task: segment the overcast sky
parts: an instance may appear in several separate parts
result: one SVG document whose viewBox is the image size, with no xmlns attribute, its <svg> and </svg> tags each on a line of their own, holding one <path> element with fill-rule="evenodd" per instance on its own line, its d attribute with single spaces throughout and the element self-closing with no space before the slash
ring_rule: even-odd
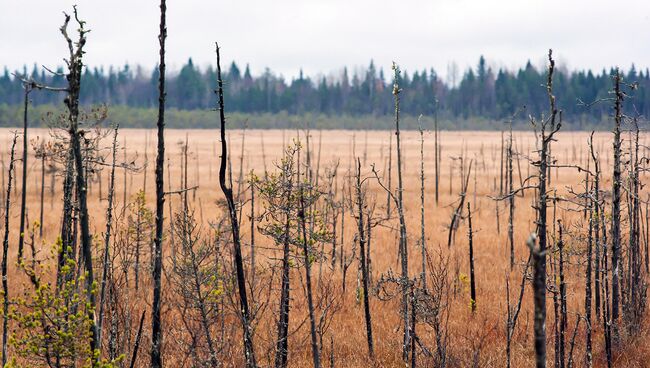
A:
<svg viewBox="0 0 650 368">
<path fill-rule="evenodd" d="M 316 0 L 168 0 L 168 33 L 167 56 L 169 68 L 176 71 L 191 57 L 201 67 L 214 61 L 214 41 L 219 41 L 226 63 L 234 60 L 242 65 L 249 63 L 254 74 L 261 73 L 266 66 L 288 78 L 296 75 L 301 68 L 309 75 L 338 73 L 344 65 L 354 68 L 366 66 L 371 58 L 388 72 L 392 59 L 407 70 L 433 67 L 444 77 L 450 63 L 455 60 L 461 71 L 476 65 L 480 54 L 484 55 L 491 66 L 513 68 L 521 66 L 529 59 L 536 65 L 542 65 L 548 48 L 553 47 L 561 66 L 571 69 L 597 69 L 617 65 L 627 69 L 633 63 L 642 68 L 650 66 L 650 0 L 640 0 Z M 78 4 L 79 13 L 92 31 L 88 37 L 86 64 L 93 66 L 108 65 L 139 64 L 150 70 L 158 60 L 157 41 L 159 14 L 158 1 L 142 0 L 0 0 L 0 64 L 13 69 L 36 63 L 51 66 L 61 65 L 67 49 L 58 31 L 63 19 L 62 11 L 72 12 L 72 4 Z"/>
</svg>

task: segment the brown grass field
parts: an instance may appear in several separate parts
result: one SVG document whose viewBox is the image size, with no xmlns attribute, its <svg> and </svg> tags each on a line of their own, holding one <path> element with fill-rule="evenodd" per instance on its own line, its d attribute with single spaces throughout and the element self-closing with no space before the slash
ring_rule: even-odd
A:
<svg viewBox="0 0 650 368">
<path fill-rule="evenodd" d="M 499 195 L 502 135 L 498 132 L 441 132 L 440 203 L 434 201 L 434 163 L 433 132 L 424 132 L 426 247 L 434 263 L 438 253 L 449 258 L 449 276 L 452 287 L 448 326 L 449 338 L 448 367 L 505 367 L 506 311 L 506 277 L 510 278 L 511 303 L 516 303 L 523 266 L 529 253 L 524 241 L 535 231 L 532 189 L 516 199 L 515 237 L 517 266 L 510 272 L 507 239 L 508 206 L 489 197 Z M 330 280 L 334 287 L 327 292 L 340 295 L 339 308 L 324 336 L 321 356 L 326 367 L 332 355 L 337 367 L 402 367 L 399 297 L 385 302 L 370 294 L 376 360 L 367 358 L 362 302 L 357 299 L 359 273 L 355 261 L 349 269 L 345 294 L 341 291 L 342 275 L 338 266 L 332 270 L 327 259 L 311 268 L 314 279 Z M 189 143 L 188 186 L 199 186 L 189 194 L 190 205 L 205 228 L 223 214 L 217 202 L 224 199 L 218 184 L 218 130 L 166 130 L 169 177 L 165 171 L 165 189 L 181 189 L 181 143 L 187 138 Z M 338 189 L 352 178 L 354 157 L 360 157 L 363 177 L 370 177 L 373 162 L 386 183 L 390 131 L 311 131 L 309 148 L 314 171 L 319 161 L 320 185 L 324 185 L 324 171 L 339 160 Z M 259 310 L 255 320 L 255 344 L 259 366 L 267 367 L 273 364 L 279 293 L 278 260 L 280 249 L 260 233 L 254 235 L 260 251 L 257 257 L 258 272 L 253 306 Z M 306 147 L 305 132 L 290 131 L 232 130 L 228 132 L 235 193 L 238 189 L 239 173 L 274 171 L 285 146 L 298 135 Z M 549 210 L 549 226 L 555 216 L 564 223 L 567 255 L 568 315 L 567 343 L 571 340 L 578 315 L 584 317 L 586 224 L 581 211 L 571 211 L 575 206 L 562 200 Z M 419 249 L 420 227 L 420 140 L 418 131 L 402 132 L 404 151 L 404 191 L 410 275 L 419 275 L 422 262 Z M 461 221 L 452 247 L 447 249 L 448 225 L 460 191 L 459 157 L 474 161 L 466 200 L 472 204 L 476 271 L 477 313 L 471 313 L 469 288 L 465 280 L 469 273 L 467 220 Z M 192 357 L 186 350 L 189 337 L 168 278 L 163 279 L 164 362 L 167 367 L 191 367 Z M 312 366 L 302 267 L 293 270 L 289 350 L 290 367 Z M 155 210 L 154 166 L 155 154 L 155 131 L 126 129 L 119 132 L 119 158 L 142 168 L 147 150 L 146 207 Z M 132 285 L 121 286 L 124 313 L 132 322 L 129 334 L 135 333 L 141 311 L 146 310 L 143 343 L 136 366 L 149 366 L 151 286 L 149 271 L 145 266 L 143 282 L 137 292 Z M 42 239 L 35 235 L 37 258 L 45 262 L 61 228 L 62 177 L 47 174 Z M 226 367 L 243 367 L 241 329 L 232 307 L 233 289 L 225 286 L 223 324 L 214 331 L 222 349 L 218 357 Z M 373 229 L 371 254 L 373 282 L 390 269 L 399 272 L 397 219 Z M 512 367 L 534 366 L 532 285 L 527 283 L 513 344 Z M 636 337 L 623 336 L 614 349 L 615 367 L 650 367 L 647 317 Z M 96 278 L 101 276 L 100 251 L 105 224 L 108 167 L 91 182 L 89 202 L 92 233 L 97 236 Z M 551 150 L 558 163 L 587 165 L 589 133 L 560 131 Z M 18 234 L 21 163 L 17 163 L 17 190 L 12 194 L 9 281 L 13 297 L 32 287 L 15 264 Z M 521 155 L 519 166 L 515 163 L 515 187 L 535 170 L 525 157 L 534 157 L 535 136 L 528 132 L 515 132 L 515 148 Z M 143 186 L 144 170 L 130 173 L 118 168 L 116 175 L 116 213 L 122 212 L 125 191 L 129 202 Z M 27 207 L 30 224 L 38 219 L 41 181 L 40 164 L 29 149 Z M 561 196 L 570 197 L 569 190 L 584 191 L 584 174 L 572 168 L 552 169 L 550 186 Z M 601 159 L 604 191 L 611 190 L 612 158 L 611 132 L 596 133 L 596 147 Z M 376 204 L 375 214 L 385 214 L 387 197 L 375 180 L 368 180 L 368 202 Z M 241 188 L 244 213 L 241 226 L 245 257 L 249 255 L 248 184 L 243 182 Z M 573 356 L 575 367 L 585 366 L 585 324 L 582 320 L 577 331 Z M 594 329 L 594 366 L 605 365 L 602 320 L 597 320 Z M 547 344 L 549 367 L 553 360 L 553 302 L 550 292 L 547 297 Z M 344 238 L 338 240 L 349 254 L 357 231 L 354 219 L 346 209 Z M 417 323 L 417 334 L 423 346 L 435 352 L 435 333 L 426 323 Z M 5 178 L 12 130 L 0 130 L 3 178 Z M 171 269 L 169 232 L 165 232 L 165 275 Z M 29 139 L 51 140 L 48 130 L 30 129 Z M 419 349 L 418 366 L 434 366 L 433 360 Z M 170 196 L 174 212 L 182 211 L 179 194 Z M 626 206 L 622 210 L 624 240 L 628 231 Z M 118 216 L 113 227 L 127 227 L 125 216 Z M 102 140 L 103 155 L 109 154 L 110 138 Z M 397 183 L 395 157 L 393 152 L 393 189 Z M 262 202 L 255 211 L 262 212 Z"/>
</svg>

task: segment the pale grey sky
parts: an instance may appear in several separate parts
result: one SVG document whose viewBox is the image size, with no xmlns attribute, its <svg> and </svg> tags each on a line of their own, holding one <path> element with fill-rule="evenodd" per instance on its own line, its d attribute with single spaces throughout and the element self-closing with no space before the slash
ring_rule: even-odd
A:
<svg viewBox="0 0 650 368">
<path fill-rule="evenodd" d="M 514 68 L 521 66 L 529 59 L 536 65 L 543 64 L 546 51 L 552 46 L 561 65 L 570 69 L 597 69 L 617 65 L 627 69 L 633 63 L 640 67 L 650 66 L 650 0 L 397 0 L 168 0 L 168 65 L 176 70 L 191 57 L 201 66 L 214 62 L 214 41 L 219 41 L 225 61 L 235 60 L 240 64 L 250 63 L 253 73 L 261 73 L 266 66 L 290 79 L 301 67 L 309 75 L 337 73 L 344 66 L 365 67 L 371 58 L 388 72 L 392 59 L 408 70 L 433 67 L 444 77 L 450 62 L 456 61 L 461 72 L 476 63 L 482 53 L 492 66 Z M 63 20 L 62 11 L 72 12 L 72 4 L 77 4 L 81 16 L 92 30 L 88 37 L 86 63 L 90 66 L 139 64 L 150 70 L 157 63 L 158 0 L 0 0 L 0 63 L 13 69 L 36 63 L 51 66 L 61 65 L 66 49 L 58 30 Z"/>
</svg>

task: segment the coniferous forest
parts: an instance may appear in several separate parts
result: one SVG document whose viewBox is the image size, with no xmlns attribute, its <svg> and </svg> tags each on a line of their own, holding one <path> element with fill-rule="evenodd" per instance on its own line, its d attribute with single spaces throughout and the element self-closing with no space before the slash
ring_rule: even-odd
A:
<svg viewBox="0 0 650 368">
<path fill-rule="evenodd" d="M 288 80 L 267 69 L 262 75 L 253 75 L 248 65 L 242 67 L 233 62 L 224 70 L 225 96 L 232 112 L 243 114 L 251 127 L 270 128 L 293 128 L 292 120 L 300 121 L 302 115 L 319 116 L 326 123 L 313 123 L 312 127 L 337 128 L 386 129 L 391 122 L 374 119 L 391 116 L 392 77 L 371 61 L 365 70 L 352 73 L 346 67 L 334 77 L 309 77 L 302 74 Z M 402 101 L 402 113 L 413 116 L 437 114 L 439 118 L 448 120 L 447 129 L 482 129 L 499 126 L 478 123 L 482 121 L 497 121 L 509 118 L 517 111 L 538 116 L 546 107 L 545 90 L 538 88 L 545 72 L 528 63 L 518 70 L 493 69 L 487 66 L 485 58 L 481 55 L 475 67 L 467 70 L 453 84 L 440 78 L 434 69 L 404 72 L 399 81 L 405 91 Z M 144 67 L 128 65 L 120 67 L 87 67 L 83 70 L 81 105 L 110 104 L 125 127 L 153 127 L 157 94 L 158 67 L 149 73 Z M 605 105 L 591 103 L 608 96 L 614 69 L 597 71 L 586 70 L 569 71 L 559 68 L 555 87 L 568 126 L 573 129 L 601 128 L 612 112 Z M 168 107 L 179 110 L 171 123 L 174 128 L 204 128 L 210 126 L 209 118 L 203 113 L 212 107 L 213 87 L 217 79 L 214 67 L 198 68 L 190 58 L 179 71 L 168 76 Z M 22 102 L 21 81 L 15 75 L 32 78 L 53 86 L 62 86 L 65 81 L 62 74 L 52 74 L 35 65 L 31 71 L 27 68 L 12 72 L 5 68 L 0 80 L 0 126 L 18 126 Z M 646 116 L 650 105 L 650 97 L 644 88 L 639 88 L 631 97 L 627 110 Z M 650 87 L 650 70 L 637 70 L 633 65 L 622 75 L 642 87 Z M 36 93 L 31 96 L 32 105 L 59 105 L 62 96 L 46 93 Z M 346 115 L 348 123 L 338 118 Z"/>
</svg>

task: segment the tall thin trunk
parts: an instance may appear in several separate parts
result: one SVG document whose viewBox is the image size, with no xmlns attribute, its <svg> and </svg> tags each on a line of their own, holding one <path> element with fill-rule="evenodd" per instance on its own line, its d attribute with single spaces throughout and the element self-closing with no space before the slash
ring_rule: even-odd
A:
<svg viewBox="0 0 650 368">
<path fill-rule="evenodd" d="M 278 323 L 278 328 L 276 345 L 275 368 L 284 368 L 287 366 L 288 346 L 288 338 L 290 303 L 290 257 L 291 253 L 290 246 L 290 225 L 292 216 L 289 210 L 293 189 L 293 174 L 288 175 L 288 184 L 286 188 L 286 198 L 285 198 L 287 209 L 283 238 L 282 278 L 281 283 L 280 309 Z M 285 173 L 290 173 L 290 170 L 285 170 Z"/>
<path fill-rule="evenodd" d="M 42 238 L 43 234 L 44 206 L 45 181 L 45 163 L 46 157 L 43 145 L 41 145 L 41 170 L 40 201 L 40 205 L 39 228 L 39 238 L 43 239 Z"/>
<path fill-rule="evenodd" d="M 560 367 L 564 368 L 566 357 L 566 331 L 568 322 L 567 317 L 567 309 L 566 286 L 564 270 L 564 252 L 563 229 L 562 223 L 558 219 L 559 237 L 558 243 L 559 263 L 559 279 L 560 285 L 559 289 L 560 301 L 560 361 Z"/>
<path fill-rule="evenodd" d="M 612 277 L 611 318 L 615 328 L 619 318 L 620 292 L 620 261 L 621 249 L 620 216 L 621 184 L 621 137 L 620 128 L 622 121 L 622 104 L 624 95 L 620 88 L 621 78 L 619 70 L 617 69 L 614 79 L 615 105 L 614 103 L 615 119 L 613 149 L 614 159 L 613 170 L 612 193 L 612 211 L 611 215 L 612 219 L 611 233 L 612 251 L 611 259 Z"/>
<path fill-rule="evenodd" d="M 31 91 L 31 87 L 25 83 L 24 90 L 23 135 L 22 169 L 22 188 L 21 197 L 20 220 L 18 251 L 18 262 L 22 261 L 23 255 L 25 228 L 25 222 L 27 182 L 27 174 L 28 142 L 28 138 L 27 134 L 28 130 L 28 117 L 29 95 Z"/>
<path fill-rule="evenodd" d="M 554 133 L 560 129 L 561 123 L 555 121 L 558 111 L 555 104 L 555 97 L 552 90 L 553 76 L 555 64 L 552 58 L 552 51 L 548 50 L 549 63 L 547 81 L 547 91 L 550 108 L 550 119 L 540 122 L 540 138 L 541 145 L 539 149 L 538 172 L 537 201 L 536 205 L 537 211 L 537 231 L 538 245 L 537 249 L 533 249 L 533 277 L 534 299 L 534 333 L 536 360 L 536 368 L 546 368 L 546 263 L 547 241 L 547 178 L 549 158 L 548 153 L 548 147 L 553 138 Z M 550 131 L 545 130 L 550 122 Z"/>
<path fill-rule="evenodd" d="M 513 145 L 512 120 L 509 123 L 509 134 L 507 150 L 507 183 L 509 195 L 508 201 L 509 205 L 508 230 L 508 237 L 510 248 L 510 265 L 511 271 L 514 267 L 515 260 L 514 247 L 514 227 L 515 205 L 515 196 L 513 186 L 513 162 L 512 158 L 513 154 L 512 143 Z"/>
<path fill-rule="evenodd" d="M 321 364 L 320 359 L 320 350 L 318 346 L 318 342 L 316 330 L 316 321 L 314 311 L 311 276 L 311 260 L 307 236 L 306 211 L 304 193 L 305 187 L 300 185 L 299 191 L 300 210 L 298 214 L 302 235 L 302 244 L 305 267 L 305 278 L 307 293 L 307 301 L 310 323 L 310 327 L 311 343 L 314 368 L 320 368 Z M 307 178 L 305 180 L 309 181 L 308 173 L 304 173 Z M 300 170 L 298 169 L 298 180 L 300 180 Z M 300 160 L 297 167 L 300 168 Z M 300 153 L 298 155 L 300 158 Z"/>
<path fill-rule="evenodd" d="M 426 255 L 425 232 L 425 188 L 424 165 L 424 137 L 420 119 L 418 119 L 420 123 L 419 125 L 420 141 L 420 205 L 421 225 L 420 223 L 421 231 L 420 237 L 421 257 L 421 277 L 423 289 L 427 290 L 426 275 Z"/>
<path fill-rule="evenodd" d="M 393 167 L 392 160 L 392 134 L 390 134 L 389 137 L 389 145 L 388 168 L 388 190 L 391 191 L 392 189 L 392 165 Z M 387 218 L 391 218 L 391 196 L 389 192 L 387 195 Z"/>
<path fill-rule="evenodd" d="M 165 58 L 165 41 L 167 36 L 166 19 L 166 0 L 160 0 L 159 48 L 158 110 L 157 125 L 157 151 L 155 172 L 156 200 L 155 234 L 153 256 L 153 275 L 152 331 L 151 368 L 162 368 L 162 352 L 163 337 L 161 313 L 162 303 L 161 297 L 162 287 L 162 271 L 164 216 L 164 175 L 165 141 L 164 137 L 165 123 L 165 102 L 166 98 L 165 85 L 165 75 L 166 71 Z"/>
<path fill-rule="evenodd" d="M 14 169 L 14 165 L 15 147 L 17 139 L 17 135 L 14 135 L 11 151 L 8 174 L 8 181 L 5 200 L 4 232 L 2 262 L 2 277 L 3 299 L 3 321 L 2 344 L 2 366 L 4 367 L 7 362 L 8 323 L 9 315 L 9 296 L 7 274 L 8 248 L 9 244 L 8 240 L 9 234 L 9 222 L 10 216 L 9 214 L 11 202 L 11 193 Z"/>
<path fill-rule="evenodd" d="M 138 350 L 139 352 L 140 343 L 142 335 L 143 324 L 145 315 L 145 311 L 143 311 L 140 319 L 138 331 L 136 335 L 132 354 L 130 364 L 130 368 L 134 368 L 137 358 Z"/>
<path fill-rule="evenodd" d="M 79 118 L 79 103 L 83 62 L 82 58 L 84 53 L 83 48 L 86 43 L 86 31 L 84 27 L 85 22 L 79 20 L 75 6 L 74 15 L 77 22 L 79 39 L 73 44 L 67 33 L 67 27 L 71 17 L 66 14 L 64 24 L 60 29 L 69 46 L 70 56 L 67 62 L 68 68 L 68 73 L 66 77 L 68 84 L 67 94 L 65 102 L 68 112 L 68 130 L 70 141 L 70 145 L 74 161 L 76 190 L 79 220 L 79 226 L 81 234 L 81 253 L 85 270 L 85 276 L 86 296 L 92 308 L 88 308 L 87 315 L 90 322 L 90 348 L 93 355 L 92 362 L 96 363 L 99 358 L 97 353 L 99 348 L 97 338 L 98 334 L 94 310 L 95 302 L 94 281 L 92 259 L 92 241 L 90 232 L 87 199 L 87 184 L 85 176 L 84 163 L 81 147 L 81 133 L 78 128 Z"/>
<path fill-rule="evenodd" d="M 397 64 L 393 63 L 394 77 L 393 95 L 395 103 L 395 125 L 397 165 L 398 174 L 397 203 L 400 228 L 399 235 L 401 270 L 402 294 L 402 310 L 403 328 L 404 330 L 402 356 L 405 363 L 408 359 L 410 342 L 409 323 L 409 318 L 408 311 L 409 307 L 407 282 L 409 278 L 408 271 L 408 260 L 407 233 L 404 213 L 403 196 L 402 163 L 399 117 L 400 111 L 400 101 L 399 94 L 401 90 L 399 86 L 400 70 Z"/>
<path fill-rule="evenodd" d="M 255 246 L 255 187 L 251 183 L 250 187 L 251 195 L 250 222 L 250 238 L 251 256 L 250 262 L 251 282 L 254 288 L 256 279 L 256 269 Z"/>
<path fill-rule="evenodd" d="M 435 181 L 435 197 L 436 205 L 438 205 L 439 199 L 439 143 L 438 120 L 438 101 L 436 98 L 436 106 L 434 114 L 434 135 L 435 133 L 434 142 L 434 153 Z"/>
<path fill-rule="evenodd" d="M 226 117 L 225 119 L 223 88 L 223 81 L 221 76 L 220 57 L 220 53 L 218 45 L 216 46 L 217 64 L 217 78 L 218 87 L 216 92 L 218 96 L 218 105 L 220 121 L 221 158 L 220 162 L 219 179 L 220 187 L 226 199 L 229 213 L 233 242 L 234 260 L 236 271 L 236 276 L 240 302 L 241 318 L 243 331 L 244 349 L 245 359 L 247 368 L 252 368 L 256 367 L 256 363 L 252 333 L 250 325 L 251 320 L 246 289 L 246 283 L 241 246 L 240 231 L 235 202 L 233 197 L 232 184 L 228 187 L 226 183 L 226 165 L 228 156 L 225 129 Z"/>
<path fill-rule="evenodd" d="M 99 347 L 101 347 L 101 340 L 103 321 L 105 302 L 106 285 L 109 273 L 110 243 L 112 225 L 113 215 L 114 184 L 115 178 L 116 156 L 116 150 L 118 130 L 119 126 L 116 126 L 114 130 L 112 149 L 112 161 L 108 192 L 108 203 L 106 219 L 106 231 L 104 239 L 103 266 L 100 294 L 98 325 L 98 334 L 97 338 Z"/>
<path fill-rule="evenodd" d="M 476 293 L 475 278 L 474 256 L 473 241 L 473 236 L 471 212 L 471 207 L 469 202 L 467 203 L 468 217 L 468 237 L 469 251 L 470 273 L 470 294 L 471 298 L 470 301 L 471 309 L 473 313 L 476 311 L 477 305 Z"/>
<path fill-rule="evenodd" d="M 363 220 L 364 214 L 363 208 L 365 207 L 364 198 L 364 193 L 362 193 L 361 182 L 361 162 L 357 157 L 356 193 L 357 197 L 358 213 L 359 218 L 358 223 L 358 227 L 360 251 L 363 289 L 364 314 L 365 318 L 366 334 L 368 349 L 368 353 L 371 359 L 374 355 L 372 328 L 369 295 L 368 268 L 366 251 L 365 247 L 367 242 Z"/>
<path fill-rule="evenodd" d="M 587 190 L 586 212 L 589 214 L 588 221 L 587 255 L 585 277 L 585 314 L 586 330 L 585 353 L 585 361 L 587 366 L 591 367 L 593 363 L 592 350 L 592 287 L 592 270 L 593 248 L 593 234 L 594 224 L 593 207 L 592 202 L 589 198 L 589 192 Z"/>
</svg>

